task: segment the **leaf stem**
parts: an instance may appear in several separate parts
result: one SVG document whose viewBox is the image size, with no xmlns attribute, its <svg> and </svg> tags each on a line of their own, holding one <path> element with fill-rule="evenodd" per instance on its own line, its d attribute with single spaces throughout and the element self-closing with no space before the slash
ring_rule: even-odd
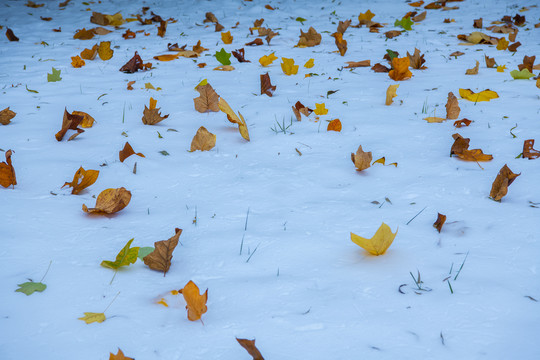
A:
<svg viewBox="0 0 540 360">
<path fill-rule="evenodd" d="M 116 269 L 112 278 L 109 284 L 109 285 L 113 285 L 112 284 L 114 280 L 118 270 Z"/>
<path fill-rule="evenodd" d="M 103 312 L 104 314 L 113 303 L 119 295 L 120 294 L 120 290 L 113 299 L 105 309 Z"/>
<path fill-rule="evenodd" d="M 45 273 L 40 281 L 41 282 L 43 281 L 47 274 L 52 264 L 52 260 L 51 260 Z"/>
</svg>

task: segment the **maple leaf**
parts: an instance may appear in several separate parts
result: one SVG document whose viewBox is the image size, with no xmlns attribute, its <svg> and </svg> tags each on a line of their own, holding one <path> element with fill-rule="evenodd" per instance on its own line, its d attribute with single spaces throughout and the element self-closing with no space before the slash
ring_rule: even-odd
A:
<svg viewBox="0 0 540 360">
<path fill-rule="evenodd" d="M 202 314 L 207 313 L 207 308 L 206 304 L 208 297 L 208 288 L 203 295 L 200 295 L 198 286 L 194 282 L 190 280 L 183 289 L 178 291 L 182 294 L 187 304 L 186 308 L 188 312 L 188 319 L 191 321 L 195 321 L 201 319 Z"/>
<path fill-rule="evenodd" d="M 460 87 L 459 92 L 460 96 L 465 99 L 474 102 L 489 101 L 491 100 L 499 97 L 497 93 L 488 89 L 482 91 L 478 93 L 474 93 L 472 90 L 468 89 L 461 89 Z"/>
<path fill-rule="evenodd" d="M 99 174 L 99 170 L 86 170 L 81 166 L 76 172 L 73 178 L 72 182 L 66 182 L 62 187 L 62 188 L 66 186 L 72 187 L 72 191 L 71 194 L 78 194 L 84 189 L 94 184 L 97 179 Z"/>
<path fill-rule="evenodd" d="M 535 159 L 540 157 L 540 151 L 533 149 L 534 144 L 535 140 L 534 139 L 524 140 L 523 150 L 522 154 L 524 159 L 525 158 L 531 160 L 531 159 Z"/>
<path fill-rule="evenodd" d="M 443 226 L 445 222 L 447 217 L 445 215 L 438 213 L 438 215 L 437 219 L 433 225 L 434 229 L 435 227 L 439 233 L 440 233 Z"/>
<path fill-rule="evenodd" d="M 338 119 L 334 119 L 329 122 L 327 127 L 327 131 L 332 131 L 341 132 L 342 128 L 342 124 L 340 120 Z"/>
<path fill-rule="evenodd" d="M 506 70 L 506 65 L 501 65 L 503 66 L 497 66 L 496 70 L 498 71 L 496 72 L 504 72 L 505 68 Z"/>
<path fill-rule="evenodd" d="M 221 38 L 224 44 L 231 44 L 233 40 L 233 36 L 231 35 L 230 31 L 226 32 L 222 32 L 221 34 Z"/>
<path fill-rule="evenodd" d="M 205 127 L 201 126 L 198 130 L 193 139 L 192 139 L 190 151 L 191 152 L 198 150 L 204 151 L 208 151 L 215 147 L 216 139 L 216 135 L 209 132 Z"/>
<path fill-rule="evenodd" d="M 370 254 L 378 256 L 384 254 L 390 246 L 395 238 L 397 234 L 397 229 L 395 233 L 392 233 L 391 229 L 388 225 L 383 222 L 372 238 L 368 239 L 357 235 L 351 232 L 351 239 L 353 242 L 369 252 Z"/>
<path fill-rule="evenodd" d="M 407 58 L 408 56 L 410 62 L 410 66 L 414 69 L 418 69 L 423 70 L 428 68 L 422 64 L 426 63 L 425 62 L 424 55 L 420 55 L 420 50 L 419 50 L 415 48 L 414 54 L 412 55 L 407 52 Z"/>
<path fill-rule="evenodd" d="M 496 50 L 506 50 L 508 48 L 509 42 L 503 37 L 498 40 L 496 48 L 498 49 Z"/>
<path fill-rule="evenodd" d="M 104 42 L 100 42 L 98 49 L 98 54 L 101 60 L 106 61 L 112 58 L 114 52 L 110 47 L 111 44 L 110 41 L 102 41 Z"/>
<path fill-rule="evenodd" d="M 200 54 L 205 51 L 210 49 L 205 48 L 201 45 L 201 41 L 199 39 L 197 43 L 197 44 L 193 46 L 192 50 L 197 53 Z"/>
<path fill-rule="evenodd" d="M 247 125 L 241 113 L 238 113 L 238 117 L 235 113 L 225 100 L 221 97 L 218 102 L 219 109 L 227 115 L 227 119 L 232 123 L 236 123 L 239 127 L 239 131 L 241 135 L 245 140 L 250 141 L 249 133 L 248 132 Z"/>
<path fill-rule="evenodd" d="M 135 359 L 130 357 L 126 357 L 121 349 L 118 348 L 118 350 L 117 354 L 110 353 L 110 355 L 109 360 L 135 360 Z"/>
<path fill-rule="evenodd" d="M 193 99 L 195 108 L 198 112 L 203 113 L 211 111 L 214 112 L 218 112 L 219 110 L 218 99 L 219 101 L 219 95 L 215 91 L 209 83 L 204 85 L 199 85 L 194 89 L 201 93 L 199 97 Z"/>
<path fill-rule="evenodd" d="M 12 111 L 11 111 L 9 107 L 8 107 L 1 111 L 0 112 L 0 124 L 4 125 L 8 125 L 12 119 L 16 116 L 16 113 Z"/>
<path fill-rule="evenodd" d="M 508 188 L 512 183 L 520 174 L 515 174 L 510 170 L 506 164 L 500 169 L 500 170 L 494 181 L 489 195 L 492 199 L 496 201 L 500 201 L 508 192 Z"/>
<path fill-rule="evenodd" d="M 386 98 L 385 105 L 391 105 L 393 102 L 393 98 L 397 96 L 397 90 L 399 86 L 399 84 L 394 84 L 396 85 L 389 85 L 386 92 Z"/>
<path fill-rule="evenodd" d="M 297 121 L 301 121 L 301 114 L 302 114 L 307 117 L 310 115 L 313 110 L 306 107 L 299 101 L 297 101 L 295 105 L 296 106 L 292 106 L 292 109 L 297 119 Z"/>
<path fill-rule="evenodd" d="M 359 23 L 362 24 L 366 24 L 372 21 L 370 20 L 376 15 L 373 13 L 368 9 L 365 13 L 360 13 L 358 17 Z"/>
<path fill-rule="evenodd" d="M 58 70 L 53 67 L 52 68 L 52 72 L 50 75 L 48 72 L 47 77 L 47 81 L 50 82 L 54 82 L 61 81 L 62 79 L 60 76 L 61 70 Z"/>
<path fill-rule="evenodd" d="M 80 54 L 81 58 L 87 60 L 94 60 L 97 55 L 98 49 L 99 48 L 97 44 L 93 46 L 92 49 L 85 48 Z"/>
<path fill-rule="evenodd" d="M 168 114 L 163 116 L 162 117 L 160 111 L 159 113 L 160 108 L 156 108 L 157 101 L 152 98 L 150 98 L 150 103 L 149 108 L 145 107 L 143 111 L 143 115 L 142 120 L 143 124 L 148 125 L 154 125 L 160 122 L 165 119 L 169 116 Z"/>
<path fill-rule="evenodd" d="M 335 33 L 331 35 L 335 38 L 335 43 L 339 51 L 341 56 L 344 56 L 347 50 L 347 41 L 343 39 L 343 34 L 338 32 Z"/>
<path fill-rule="evenodd" d="M 7 150 L 5 154 L 6 161 L 1 163 L 0 164 L 0 185 L 6 188 L 12 185 L 17 185 L 16 178 L 14 168 L 12 164 L 11 158 L 12 154 L 12 150 Z"/>
<path fill-rule="evenodd" d="M 491 58 L 486 55 L 485 54 L 485 59 L 486 67 L 491 68 L 495 67 L 496 63 L 494 58 Z"/>
<path fill-rule="evenodd" d="M 82 57 L 78 56 L 74 56 L 76 57 L 71 57 L 72 61 L 71 63 L 74 68 L 79 68 L 85 65 L 85 61 L 80 58 Z"/>
<path fill-rule="evenodd" d="M 363 67 L 370 67 L 370 60 L 363 60 L 361 61 L 348 61 L 346 62 L 348 65 L 344 67 L 346 68 L 350 68 Z M 385 71 L 388 72 L 388 71 L 389 70 Z"/>
<path fill-rule="evenodd" d="M 59 132 L 55 134 L 56 141 L 61 141 L 65 135 L 68 130 L 76 130 L 77 133 L 68 138 L 68 142 L 72 140 L 80 134 L 84 132 L 84 130 L 79 128 L 78 127 L 83 120 L 84 120 L 84 116 L 79 115 L 75 114 L 69 114 L 65 108 L 61 129 Z"/>
<path fill-rule="evenodd" d="M 264 360 L 263 356 L 262 355 L 255 345 L 255 340 L 243 339 L 236 338 L 237 342 L 252 356 L 253 360 Z"/>
<path fill-rule="evenodd" d="M 228 53 L 223 48 L 218 52 L 216 52 L 214 56 L 215 56 L 218 61 L 223 65 L 230 65 L 231 63 L 230 59 L 231 55 L 232 54 Z"/>
<path fill-rule="evenodd" d="M 118 70 L 127 73 L 133 73 L 138 71 L 139 70 L 145 70 L 151 68 L 152 64 L 150 63 L 144 64 L 143 61 L 136 51 L 134 55 L 126 64 L 125 64 Z"/>
<path fill-rule="evenodd" d="M 14 292 L 20 292 L 25 294 L 28 296 L 34 293 L 35 292 L 42 292 L 47 288 L 46 284 L 45 284 L 41 282 L 37 282 L 29 281 L 31 282 L 27 282 L 20 284 L 18 284 L 19 288 Z"/>
<path fill-rule="evenodd" d="M 135 153 L 135 152 L 129 142 L 126 142 L 124 147 L 119 153 L 119 158 L 120 162 L 125 162 L 123 161 L 132 155 L 136 155 L 144 158 L 145 156 L 141 153 Z"/>
<path fill-rule="evenodd" d="M 267 96 L 272 97 L 274 91 L 276 90 L 276 86 L 271 84 L 271 82 L 270 77 L 268 73 L 264 74 L 260 74 L 261 89 L 261 95 L 264 94 L 269 95 Z"/>
<path fill-rule="evenodd" d="M 405 17 L 400 20 L 396 20 L 394 24 L 394 26 L 399 26 L 408 31 L 412 30 L 412 25 L 415 23 L 409 18 L 411 17 Z"/>
<path fill-rule="evenodd" d="M 135 247 L 131 248 L 130 246 L 134 239 L 130 239 L 126 244 L 120 251 L 117 255 L 115 261 L 111 261 L 105 260 L 101 262 L 101 266 L 115 270 L 117 270 L 121 267 L 136 263 L 139 247 Z"/>
<path fill-rule="evenodd" d="M 412 75 L 408 68 L 410 64 L 410 61 L 408 57 L 398 58 L 396 57 L 392 59 L 392 63 L 393 69 L 389 71 L 389 77 L 395 81 L 399 81 L 409 79 Z"/>
<path fill-rule="evenodd" d="M 297 47 L 311 47 L 316 46 L 320 44 L 322 38 L 320 34 L 312 27 L 311 26 L 305 34 L 301 29 L 300 31 L 301 33 L 300 38 L 298 42 Z"/>
<path fill-rule="evenodd" d="M 83 204 L 82 208 L 84 212 L 90 213 L 103 214 L 110 214 L 115 213 L 125 208 L 129 203 L 131 199 L 131 192 L 122 187 L 120 188 L 110 188 L 102 191 L 98 196 L 96 200 L 96 204 L 94 208 L 89 208 Z"/>
<path fill-rule="evenodd" d="M 102 313 L 84 312 L 84 316 L 77 319 L 84 321 L 87 325 L 88 324 L 96 322 L 101 323 L 105 321 L 106 319 L 105 315 L 106 314 Z"/>
<path fill-rule="evenodd" d="M 299 67 L 299 65 L 295 65 L 294 61 L 295 60 L 291 58 L 287 58 L 281 57 L 282 61 L 281 66 L 283 72 L 287 75 L 296 75 L 298 71 Z"/>
<path fill-rule="evenodd" d="M 316 108 L 314 111 L 316 115 L 324 115 L 328 114 L 328 109 L 325 108 L 325 103 L 316 103 Z"/>
<path fill-rule="evenodd" d="M 146 265 L 150 267 L 150 269 L 163 272 L 164 276 L 171 266 L 172 254 L 179 241 L 179 238 L 182 232 L 182 229 L 176 228 L 175 233 L 172 237 L 167 240 L 158 241 L 154 243 L 155 249 L 149 254 L 144 257 L 143 260 Z"/>
<path fill-rule="evenodd" d="M 479 61 L 476 61 L 476 66 L 473 68 L 467 69 L 465 74 L 468 75 L 476 75 L 478 74 L 479 66 Z"/>
<path fill-rule="evenodd" d="M 360 145 L 357 150 L 356 155 L 355 153 L 351 153 L 351 159 L 355 166 L 358 172 L 366 169 L 370 167 L 371 165 L 372 157 L 372 153 L 370 152 L 364 152 L 361 145 Z"/>
<path fill-rule="evenodd" d="M 268 66 L 273 63 L 273 61 L 277 60 L 278 58 L 276 57 L 274 52 L 273 52 L 269 55 L 262 56 L 259 60 L 259 63 L 263 66 L 265 67 Z"/>
<path fill-rule="evenodd" d="M 460 109 L 457 98 L 455 96 L 452 92 L 449 92 L 447 101 L 446 106 L 446 119 L 456 119 L 459 117 Z"/>
<path fill-rule="evenodd" d="M 527 80 L 534 76 L 527 68 L 523 68 L 521 71 L 515 70 L 511 71 L 510 74 L 514 79 L 520 79 Z"/>
</svg>

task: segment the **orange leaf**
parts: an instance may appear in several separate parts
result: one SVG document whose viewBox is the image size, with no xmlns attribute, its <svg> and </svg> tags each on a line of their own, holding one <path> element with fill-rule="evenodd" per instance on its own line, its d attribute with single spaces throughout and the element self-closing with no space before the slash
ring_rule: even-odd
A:
<svg viewBox="0 0 540 360">
<path fill-rule="evenodd" d="M 235 113 L 225 100 L 221 97 L 218 102 L 219 109 L 227 115 L 227 119 L 232 123 L 238 124 L 239 128 L 238 128 L 241 135 L 245 140 L 250 141 L 247 125 L 244 118 L 239 111 L 237 116 Z"/>
<path fill-rule="evenodd" d="M 79 68 L 85 65 L 85 61 L 83 60 L 78 55 L 74 57 L 71 57 L 72 61 L 71 63 L 74 68 Z"/>
<path fill-rule="evenodd" d="M 74 111 L 73 110 L 72 115 L 76 115 L 84 117 L 80 123 L 80 126 L 84 128 L 90 128 L 92 127 L 95 120 L 93 117 L 86 113 L 81 111 Z"/>
<path fill-rule="evenodd" d="M 1 111 L 0 112 L 0 124 L 4 125 L 8 125 L 10 123 L 11 119 L 15 117 L 16 115 L 17 114 L 8 108 L 10 107 L 8 107 Z"/>
<path fill-rule="evenodd" d="M 111 42 L 109 41 L 102 41 L 104 42 L 100 42 L 98 49 L 98 54 L 101 60 L 107 61 L 108 60 L 112 58 L 114 51 L 110 48 Z"/>
<path fill-rule="evenodd" d="M 78 194 L 84 189 L 94 184 L 97 179 L 99 174 L 99 170 L 85 170 L 81 166 L 76 172 L 73 178 L 72 182 L 67 182 L 61 187 L 69 186 L 73 188 L 71 194 Z"/>
<path fill-rule="evenodd" d="M 73 37 L 74 39 L 87 40 L 92 39 L 94 36 L 95 35 L 93 31 L 91 30 L 87 30 L 84 28 L 82 29 L 77 31 L 75 35 Z"/>
<path fill-rule="evenodd" d="M 260 75 L 261 89 L 261 95 L 264 94 L 269 95 L 267 96 L 272 97 L 273 93 L 276 89 L 276 86 L 271 84 L 270 76 L 267 72 L 266 74 Z"/>
<path fill-rule="evenodd" d="M 98 49 L 98 45 L 94 45 L 92 48 L 92 49 L 85 48 L 80 54 L 81 58 L 83 59 L 90 60 L 94 60 L 97 54 Z"/>
<path fill-rule="evenodd" d="M 191 321 L 195 321 L 201 319 L 202 314 L 207 313 L 207 308 L 206 304 L 208 297 L 208 288 L 203 295 L 200 295 L 198 286 L 190 280 L 181 291 L 186 302 L 187 303 L 186 308 L 188 312 L 188 319 Z"/>
<path fill-rule="evenodd" d="M 143 124 L 148 125 L 154 125 L 158 123 L 167 118 L 170 115 L 166 115 L 162 117 L 160 111 L 159 113 L 160 108 L 156 108 L 157 101 L 152 98 L 150 100 L 150 108 L 145 107 L 143 111 L 143 115 L 142 120 Z"/>
<path fill-rule="evenodd" d="M 129 143 L 130 142 L 126 142 L 124 147 L 119 153 L 119 158 L 120 162 L 124 162 L 124 160 L 132 155 L 137 155 L 141 157 L 146 157 L 141 153 L 135 153 L 132 147 Z"/>
<path fill-rule="evenodd" d="M 164 276 L 171 266 L 172 254 L 179 241 L 179 238 L 182 232 L 182 229 L 176 228 L 175 233 L 172 237 L 167 240 L 158 241 L 154 243 L 155 248 L 154 251 L 143 258 L 144 263 L 152 269 L 152 270 L 163 271 Z"/>
<path fill-rule="evenodd" d="M 118 349 L 118 351 L 116 355 L 112 353 L 110 353 L 110 355 L 109 360 L 134 360 L 134 358 L 128 357 L 125 356 L 121 349 Z"/>
<path fill-rule="evenodd" d="M 16 178 L 14 168 L 12 165 L 11 157 L 13 152 L 9 150 L 5 152 L 6 161 L 1 163 L 0 164 L 0 185 L 6 188 L 12 185 L 17 185 Z"/>
<path fill-rule="evenodd" d="M 355 62 L 353 61 L 348 61 L 346 62 L 348 65 L 344 67 L 346 68 L 350 68 L 363 67 L 367 67 L 371 66 L 370 64 L 370 60 L 364 60 L 362 61 Z"/>
<path fill-rule="evenodd" d="M 335 43 L 339 51 L 341 56 L 344 56 L 347 50 L 347 41 L 343 39 L 343 34 L 339 32 L 337 32 L 331 35 L 335 38 Z"/>
<path fill-rule="evenodd" d="M 332 131 L 341 132 L 342 128 L 342 125 L 339 119 L 334 119 L 329 122 L 327 127 L 327 131 Z"/>
<path fill-rule="evenodd" d="M 83 204 L 82 208 L 84 212 L 90 213 L 103 214 L 110 214 L 115 213 L 121 210 L 126 207 L 129 203 L 131 199 L 131 192 L 122 187 L 120 188 L 110 188 L 103 191 L 99 194 L 96 200 L 96 204 L 94 208 L 87 208 L 87 206 Z"/>
<path fill-rule="evenodd" d="M 254 340 L 242 339 L 236 338 L 237 342 L 252 356 L 253 360 L 264 360 L 263 356 L 262 355 L 255 345 L 255 338 Z"/>
<path fill-rule="evenodd" d="M 520 174 L 515 174 L 508 168 L 506 163 L 500 170 L 493 183 L 490 193 L 490 198 L 496 201 L 500 201 L 508 192 L 508 188 L 511 184 Z"/>
<path fill-rule="evenodd" d="M 61 130 L 55 135 L 56 141 L 61 141 L 65 135 L 68 130 L 75 130 L 78 132 L 69 138 L 68 137 L 68 141 L 73 140 L 77 136 L 85 130 L 78 128 L 79 124 L 83 121 L 84 117 L 79 115 L 73 114 L 69 114 L 65 108 Z"/>
<path fill-rule="evenodd" d="M 267 4 L 266 6 L 265 4 L 265 8 L 269 10 L 274 10 L 276 9 L 271 6 Z"/>
<path fill-rule="evenodd" d="M 389 71 L 389 77 L 395 81 L 399 81 L 409 79 L 412 75 L 408 68 L 410 64 L 409 57 L 398 58 L 396 57 L 392 59 L 392 63 L 393 69 Z"/>
<path fill-rule="evenodd" d="M 455 121 L 453 125 L 458 128 L 465 127 L 465 126 L 469 126 L 472 122 L 472 121 L 465 118 L 460 120 Z"/>
<path fill-rule="evenodd" d="M 440 234 L 442 227 L 443 226 L 445 222 L 447 217 L 445 215 L 438 213 L 438 217 L 436 221 L 433 225 L 433 227 L 435 227 Z"/>
<path fill-rule="evenodd" d="M 221 38 L 224 44 L 231 44 L 233 40 L 233 36 L 231 35 L 230 31 L 226 32 L 222 32 L 221 34 Z"/>
<path fill-rule="evenodd" d="M 129 81 L 127 84 L 127 90 L 134 90 L 132 86 L 136 81 Z"/>
<path fill-rule="evenodd" d="M 356 154 L 352 153 L 351 154 L 351 159 L 357 169 L 357 171 L 361 171 L 370 167 L 371 165 L 372 157 L 372 153 L 370 152 L 364 152 L 361 145 L 358 147 Z"/>
</svg>

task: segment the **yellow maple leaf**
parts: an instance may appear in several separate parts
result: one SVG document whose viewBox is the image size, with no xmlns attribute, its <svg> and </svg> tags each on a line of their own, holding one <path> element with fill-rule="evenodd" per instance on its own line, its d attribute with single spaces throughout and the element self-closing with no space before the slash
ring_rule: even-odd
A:
<svg viewBox="0 0 540 360">
<path fill-rule="evenodd" d="M 497 66 L 496 70 L 498 71 L 496 72 L 504 72 L 506 68 L 506 65 L 500 65 L 502 66 Z"/>
<path fill-rule="evenodd" d="M 385 105 L 391 105 L 393 102 L 393 98 L 397 96 L 397 90 L 399 86 L 399 84 L 394 84 L 396 85 L 389 85 L 389 86 L 386 92 L 386 98 Z"/>
<path fill-rule="evenodd" d="M 274 52 L 269 55 L 262 56 L 259 60 L 260 64 L 265 67 L 268 66 L 273 63 L 273 61 L 277 60 L 278 58 L 276 57 Z"/>
<path fill-rule="evenodd" d="M 363 13 L 360 13 L 358 17 L 359 22 L 365 21 L 369 21 L 376 15 L 373 13 L 368 9 L 367 12 Z"/>
<path fill-rule="evenodd" d="M 282 59 L 281 67 L 283 71 L 286 75 L 293 75 L 297 74 L 299 66 L 294 64 L 294 59 L 290 58 L 286 58 L 282 57 L 281 59 Z"/>
<path fill-rule="evenodd" d="M 472 90 L 468 89 L 461 89 L 460 87 L 459 92 L 460 96 L 465 99 L 474 102 L 489 101 L 491 100 L 499 97 L 497 93 L 494 91 L 487 89 L 482 91 L 478 93 L 474 93 Z"/>
<path fill-rule="evenodd" d="M 356 244 L 368 251 L 370 254 L 378 256 L 384 254 L 388 248 L 389 248 L 397 234 L 397 229 L 395 233 L 392 233 L 391 229 L 388 225 L 383 222 L 372 238 L 368 239 L 357 235 L 351 232 L 351 240 Z"/>
<path fill-rule="evenodd" d="M 105 315 L 104 313 L 100 313 L 84 312 L 84 316 L 77 319 L 84 321 L 88 324 L 95 322 L 101 323 L 105 321 L 106 319 Z"/>
<path fill-rule="evenodd" d="M 314 65 L 314 59 L 312 58 L 310 58 L 304 65 L 305 68 L 312 68 Z"/>
<path fill-rule="evenodd" d="M 325 108 L 325 103 L 316 103 L 316 108 L 314 111 L 316 115 L 325 115 L 328 113 L 328 109 Z"/>
<path fill-rule="evenodd" d="M 497 45 L 497 50 L 506 50 L 508 48 L 509 42 L 503 37 L 499 39 Z"/>
<path fill-rule="evenodd" d="M 226 32 L 222 32 L 221 34 L 221 38 L 224 44 L 231 44 L 233 40 L 233 36 L 231 35 L 230 31 Z"/>
</svg>

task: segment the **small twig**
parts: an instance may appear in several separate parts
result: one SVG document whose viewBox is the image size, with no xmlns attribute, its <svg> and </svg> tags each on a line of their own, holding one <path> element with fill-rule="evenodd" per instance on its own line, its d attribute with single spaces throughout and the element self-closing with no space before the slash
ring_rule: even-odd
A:
<svg viewBox="0 0 540 360">
<path fill-rule="evenodd" d="M 408 225 L 421 213 L 427 208 L 427 206 L 425 207 L 420 211 L 412 218 L 405 224 Z"/>
<path fill-rule="evenodd" d="M 116 299 L 119 295 L 120 294 L 120 290 L 113 299 L 105 309 L 103 312 L 104 314 Z"/>
<path fill-rule="evenodd" d="M 250 255 L 246 261 L 247 264 L 251 258 L 254 254 L 258 248 L 260 244 L 260 242 Z"/>
</svg>

